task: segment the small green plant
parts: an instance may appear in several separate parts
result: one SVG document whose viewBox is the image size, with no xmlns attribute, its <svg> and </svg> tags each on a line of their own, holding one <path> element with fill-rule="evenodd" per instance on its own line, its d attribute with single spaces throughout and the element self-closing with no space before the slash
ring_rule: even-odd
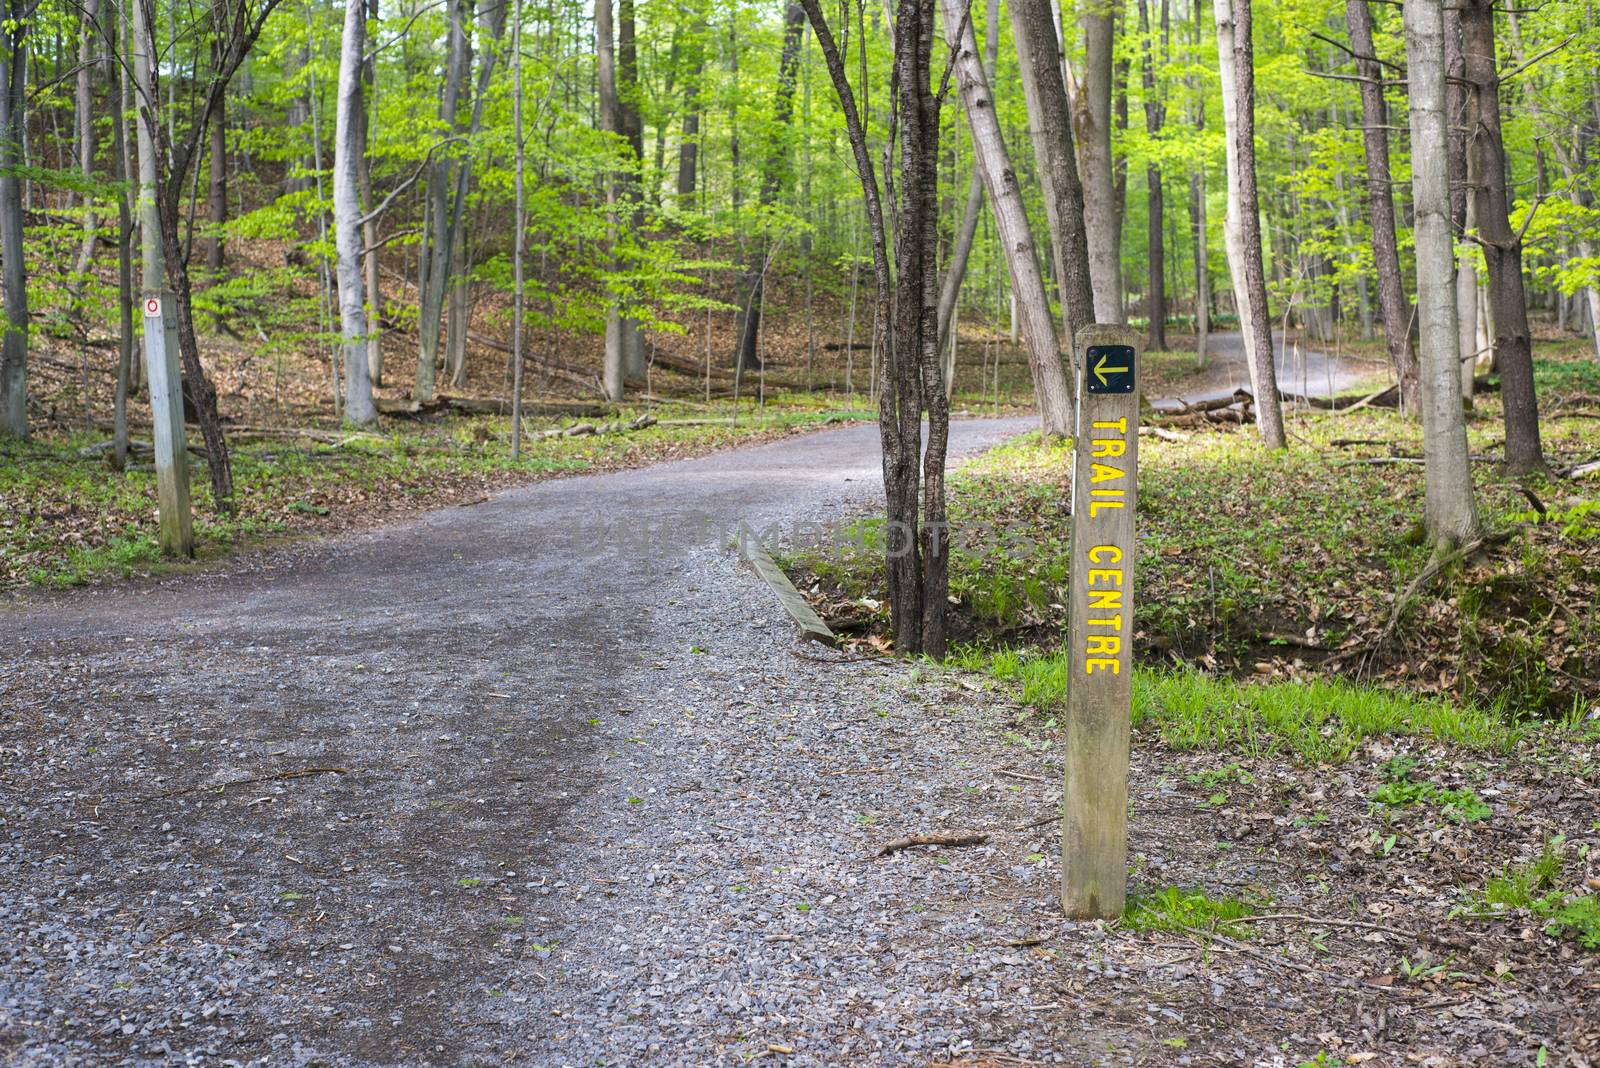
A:
<svg viewBox="0 0 1600 1068">
<path fill-rule="evenodd" d="M 1498 873 L 1487 880 L 1483 890 L 1465 905 L 1453 911 L 1451 915 L 1475 918 L 1492 918 L 1523 910 L 1545 920 L 1545 932 L 1553 937 L 1571 939 L 1587 950 L 1600 950 L 1600 897 L 1561 890 L 1561 882 L 1566 869 L 1567 849 L 1564 836 L 1558 835 L 1546 840 L 1538 857 L 1518 865 L 1503 865 Z"/>
<path fill-rule="evenodd" d="M 1213 789 L 1230 784 L 1249 785 L 1254 782 L 1253 775 L 1236 763 L 1230 763 L 1222 767 L 1209 769 L 1187 775 L 1187 782 Z"/>
<path fill-rule="evenodd" d="M 1254 907 L 1237 897 L 1212 897 L 1202 890 L 1185 890 L 1175 887 L 1168 887 L 1159 891 L 1132 895 L 1121 921 L 1123 928 L 1133 931 L 1210 932 L 1236 937 L 1245 935 L 1243 927 L 1235 922 L 1255 913 Z"/>
<path fill-rule="evenodd" d="M 1493 812 L 1471 788 L 1449 789 L 1441 788 L 1430 782 L 1413 780 L 1410 776 L 1417 763 L 1408 757 L 1399 756 L 1381 766 L 1387 780 L 1369 796 L 1375 807 L 1402 808 L 1425 804 L 1436 805 L 1448 819 L 1458 823 L 1476 822 L 1488 818 Z"/>
</svg>

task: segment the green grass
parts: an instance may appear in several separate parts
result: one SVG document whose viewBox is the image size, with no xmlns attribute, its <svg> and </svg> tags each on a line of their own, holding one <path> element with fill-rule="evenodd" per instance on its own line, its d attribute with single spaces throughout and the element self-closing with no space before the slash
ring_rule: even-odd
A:
<svg viewBox="0 0 1600 1068">
<path fill-rule="evenodd" d="M 1571 939 L 1587 950 L 1600 950 L 1600 897 L 1564 891 L 1561 887 L 1568 867 L 1568 849 L 1562 835 L 1546 840 L 1538 857 L 1518 865 L 1505 865 L 1486 881 L 1484 888 L 1455 914 L 1477 918 L 1488 918 L 1524 910 L 1544 920 L 1546 933 L 1556 937 Z"/>
<path fill-rule="evenodd" d="M 1236 897 L 1213 897 L 1201 890 L 1186 890 L 1175 887 L 1168 887 L 1161 890 L 1130 895 L 1120 926 L 1131 931 L 1181 933 L 1192 932 L 1221 934 L 1230 937 L 1243 937 L 1246 933 L 1244 926 L 1234 922 L 1257 912 L 1252 905 Z"/>
<path fill-rule="evenodd" d="M 1215 676 L 1192 669 L 1161 671 L 1138 668 L 1132 683 L 1133 726 L 1153 731 L 1172 748 L 1237 751 L 1256 756 L 1287 755 L 1304 764 L 1341 763 L 1349 759 L 1363 740 L 1378 736 L 1421 735 L 1475 750 L 1510 751 L 1526 730 L 1498 711 L 1333 680 L 1251 682 Z M 1036 654 L 968 648 L 957 651 L 946 663 L 956 669 L 985 673 L 1013 689 L 1023 703 L 1053 719 L 1064 707 L 1068 668 L 1065 653 Z"/>
</svg>

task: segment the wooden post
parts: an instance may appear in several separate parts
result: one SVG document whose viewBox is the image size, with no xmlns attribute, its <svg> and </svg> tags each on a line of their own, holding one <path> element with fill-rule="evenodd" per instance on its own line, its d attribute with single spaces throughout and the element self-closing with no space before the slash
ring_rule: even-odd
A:
<svg viewBox="0 0 1600 1068">
<path fill-rule="evenodd" d="M 1120 918 L 1125 904 L 1127 868 L 1127 787 L 1129 764 L 1139 396 L 1136 371 L 1141 357 L 1138 332 L 1126 327 L 1095 324 L 1080 331 L 1076 339 L 1079 374 L 1074 453 L 1069 644 L 1069 674 L 1062 846 L 1062 904 L 1069 918 Z"/>
<path fill-rule="evenodd" d="M 181 379 L 178 367 L 178 344 L 169 293 L 163 292 L 145 292 L 143 299 L 146 366 L 152 414 L 154 457 L 158 483 L 159 543 L 163 555 L 193 557 L 194 549 Z"/>
</svg>

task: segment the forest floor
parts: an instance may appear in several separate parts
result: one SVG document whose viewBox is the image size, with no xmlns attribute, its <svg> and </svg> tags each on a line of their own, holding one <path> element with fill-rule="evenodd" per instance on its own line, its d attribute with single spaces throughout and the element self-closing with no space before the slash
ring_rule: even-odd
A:
<svg viewBox="0 0 1600 1068">
<path fill-rule="evenodd" d="M 483 1064 L 1190 1064 L 1594 1064 L 1600 1055 L 1594 1014 L 1600 737 L 1587 713 L 1546 722 L 1446 696 L 1317 684 L 1289 648 L 1254 682 L 1155 667 L 1139 675 L 1131 805 L 1133 907 L 1118 925 L 1067 923 L 1056 906 L 1058 784 L 1048 660 L 989 642 L 940 666 L 799 647 L 769 594 L 721 543 L 736 519 L 800 545 L 824 521 L 868 509 L 880 491 L 875 429 L 860 425 L 638 470 L 547 482 L 380 530 L 240 558 L 205 573 L 31 596 L 0 616 L 0 773 L 7 894 L 0 915 L 0 1048 L 20 1063 Z M 1148 501 L 1179 509 L 1161 470 L 1238 482 L 1194 490 L 1244 528 L 1263 519 L 1250 495 L 1303 470 L 1252 466 L 1248 432 L 1150 444 Z M 1023 437 L 966 467 L 955 499 L 999 477 L 1047 524 L 1056 455 Z M 1400 525 L 1338 513 L 1303 536 L 1332 551 L 1365 524 L 1407 563 Z M 938 831 L 984 831 L 982 845 L 875 854 L 891 838 Z M 963 454 L 1029 429 L 1027 420 L 957 423 L 954 450 Z M 1285 540 L 1284 561 L 1316 556 Z M 1364 478 L 1389 464 L 1334 469 Z M 1248 566 L 1227 595 L 1252 589 Z M 1292 423 L 1302 441 L 1319 415 Z"/>
</svg>

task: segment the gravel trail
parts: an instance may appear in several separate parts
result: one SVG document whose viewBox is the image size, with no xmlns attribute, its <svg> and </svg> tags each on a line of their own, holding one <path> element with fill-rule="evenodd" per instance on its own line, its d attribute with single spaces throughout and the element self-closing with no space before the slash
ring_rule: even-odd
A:
<svg viewBox="0 0 1600 1068">
<path fill-rule="evenodd" d="M 990 768 L 1019 757 L 998 738 L 989 697 L 941 682 L 932 691 L 911 666 L 832 661 L 837 654 L 797 644 L 776 603 L 718 536 L 740 519 L 760 527 L 826 520 L 874 499 L 880 479 L 875 427 L 858 426 L 643 470 L 545 483 L 369 534 L 256 557 L 210 573 L 33 599 L 0 615 L 0 1057 L 24 1064 L 706 1064 L 769 1056 L 790 1064 L 917 1063 L 995 1041 L 1025 1055 L 1036 1039 L 1011 1032 L 1041 958 L 1015 942 L 1054 918 L 1048 827 L 999 833 L 982 848 L 865 860 L 875 844 L 902 833 L 952 828 L 1004 829 L 1050 813 L 1053 786 L 996 778 Z M 971 452 L 1031 426 L 1015 420 L 958 422 L 951 452 Z M 996 849 L 1014 857 L 1014 879 L 995 887 Z"/>
<path fill-rule="evenodd" d="M 1321 398 L 1331 397 L 1370 378 L 1373 366 L 1349 357 L 1341 357 L 1312 348 L 1310 339 L 1302 339 L 1298 359 L 1292 343 L 1280 332 L 1274 332 L 1274 347 L 1277 381 L 1281 391 Z M 1237 389 L 1251 390 L 1249 370 L 1241 334 L 1236 330 L 1209 335 L 1207 368 L 1204 375 L 1186 383 L 1182 397 L 1151 397 L 1152 407 L 1159 411 L 1181 410 L 1184 401 L 1195 403 L 1230 398 Z"/>
</svg>

